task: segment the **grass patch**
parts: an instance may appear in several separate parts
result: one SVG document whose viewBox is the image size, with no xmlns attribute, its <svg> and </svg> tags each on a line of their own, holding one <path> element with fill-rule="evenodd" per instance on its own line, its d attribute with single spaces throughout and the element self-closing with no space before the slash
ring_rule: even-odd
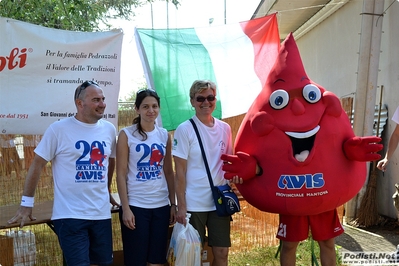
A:
<svg viewBox="0 0 399 266">
<path fill-rule="evenodd" d="M 264 247 L 256 248 L 249 250 L 241 252 L 229 253 L 229 266 L 280 266 L 279 253 L 276 257 L 278 246 L 272 246 L 270 247 Z M 317 265 L 316 262 L 312 262 L 311 239 L 309 238 L 298 245 L 296 256 L 296 266 L 321 265 L 320 260 L 320 253 L 318 244 L 314 241 L 314 253 L 317 260 Z M 341 265 L 341 259 L 339 253 L 340 246 L 336 245 L 337 265 Z"/>
</svg>

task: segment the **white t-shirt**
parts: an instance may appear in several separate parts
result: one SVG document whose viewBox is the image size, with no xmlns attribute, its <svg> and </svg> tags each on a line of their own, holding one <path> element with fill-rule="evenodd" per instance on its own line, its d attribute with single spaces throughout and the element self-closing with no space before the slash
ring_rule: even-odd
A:
<svg viewBox="0 0 399 266">
<path fill-rule="evenodd" d="M 392 118 L 392 122 L 393 121 L 397 124 L 399 124 L 399 106 L 398 106 Z"/>
<path fill-rule="evenodd" d="M 52 161 L 52 168 L 54 183 L 54 202 L 52 220 L 64 218 L 70 218 L 92 220 L 111 219 L 109 194 L 108 189 L 108 158 L 115 158 L 116 128 L 109 122 L 102 119 L 95 124 L 87 124 L 79 121 L 74 117 L 69 117 L 51 124 L 44 134 L 42 139 L 35 150 L 35 153 L 47 161 Z"/>
<path fill-rule="evenodd" d="M 150 132 L 146 132 L 147 138 L 145 141 L 136 129 L 136 124 L 123 129 L 127 136 L 128 141 L 129 153 L 127 188 L 129 205 L 149 209 L 162 207 L 169 204 L 169 194 L 163 168 L 168 138 L 167 130 L 156 125 L 154 130 Z"/>
<path fill-rule="evenodd" d="M 197 137 L 193 127 L 190 121 L 186 121 L 178 126 L 174 134 L 174 142 L 172 151 L 172 155 L 187 160 L 186 185 L 186 198 L 187 210 L 196 212 L 211 211 L 216 209 L 213 199 L 211 190 L 206 170 Z M 222 154 L 232 154 L 233 148 L 232 149 L 231 129 L 228 124 L 220 120 L 216 119 L 213 127 L 206 127 L 195 115 L 193 119 L 197 126 L 204 148 L 214 185 L 216 186 L 225 184 L 227 182 L 224 178 L 224 172 L 222 169 L 223 162 L 220 158 Z"/>
</svg>

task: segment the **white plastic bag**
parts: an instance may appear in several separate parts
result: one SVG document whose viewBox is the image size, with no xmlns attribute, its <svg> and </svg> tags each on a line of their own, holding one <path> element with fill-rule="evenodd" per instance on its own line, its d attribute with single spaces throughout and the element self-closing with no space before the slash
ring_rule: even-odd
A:
<svg viewBox="0 0 399 266">
<path fill-rule="evenodd" d="M 189 223 L 189 219 L 192 214 L 187 214 L 186 219 L 186 226 L 182 225 L 184 224 L 176 223 L 174 226 L 171 238 L 167 256 L 167 260 L 170 266 L 201 266 L 201 240 L 198 231 Z"/>
</svg>

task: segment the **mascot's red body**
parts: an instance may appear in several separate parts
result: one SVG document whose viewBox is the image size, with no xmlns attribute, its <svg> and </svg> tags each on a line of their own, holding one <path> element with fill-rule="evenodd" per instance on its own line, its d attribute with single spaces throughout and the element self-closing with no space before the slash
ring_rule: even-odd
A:
<svg viewBox="0 0 399 266">
<path fill-rule="evenodd" d="M 291 33 L 282 44 L 275 64 L 271 71 L 264 87 L 250 108 L 241 125 L 235 143 L 235 151 L 238 155 L 223 155 L 221 159 L 230 162 L 224 166 L 226 180 L 236 175 L 244 179 L 244 184 L 236 184 L 239 191 L 250 204 L 263 211 L 291 215 L 313 215 L 334 209 L 354 197 L 364 184 L 366 176 L 366 161 L 379 159 L 380 155 L 375 153 L 382 149 L 382 144 L 375 144 L 381 140 L 377 137 L 355 137 L 348 118 L 337 97 L 309 79 L 306 74 L 293 36 Z M 256 164 L 262 168 L 263 172 L 260 176 L 254 175 Z"/>
</svg>

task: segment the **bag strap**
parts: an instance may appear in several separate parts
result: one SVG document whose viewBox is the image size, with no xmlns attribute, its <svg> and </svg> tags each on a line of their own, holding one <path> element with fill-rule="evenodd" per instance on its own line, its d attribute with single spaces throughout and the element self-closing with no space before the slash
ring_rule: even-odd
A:
<svg viewBox="0 0 399 266">
<path fill-rule="evenodd" d="M 202 155 L 204 162 L 208 177 L 211 188 L 213 188 L 214 185 L 211 177 L 211 173 L 209 167 L 205 153 L 201 138 L 200 137 L 198 129 L 193 119 L 191 118 L 190 117 L 190 121 L 193 126 L 195 132 L 197 136 L 198 140 L 201 150 Z"/>
</svg>

